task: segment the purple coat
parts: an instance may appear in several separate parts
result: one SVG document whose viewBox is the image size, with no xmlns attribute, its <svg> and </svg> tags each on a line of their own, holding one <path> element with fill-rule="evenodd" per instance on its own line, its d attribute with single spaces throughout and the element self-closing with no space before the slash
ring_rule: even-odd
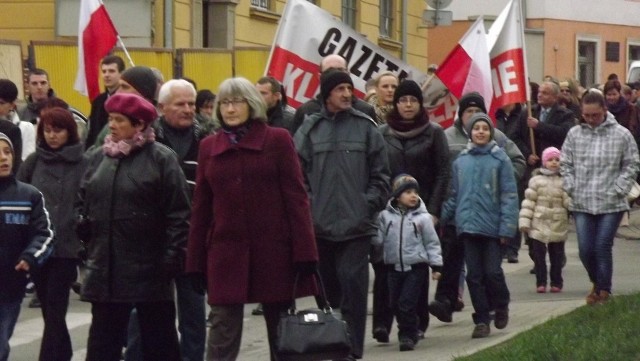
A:
<svg viewBox="0 0 640 361">
<path fill-rule="evenodd" d="M 291 137 L 286 130 L 270 127 L 259 121 L 253 121 L 252 125 L 238 144 L 232 144 L 225 133 L 221 131 L 202 140 L 200 146 L 187 255 L 187 272 L 197 272 L 206 274 L 209 304 L 229 304 L 285 301 L 291 299 L 294 274 L 293 262 L 309 262 L 318 260 L 308 197 L 303 184 L 303 177 L 297 154 Z M 311 278 L 307 277 L 298 287 L 297 296 L 305 296 L 317 293 Z"/>
</svg>

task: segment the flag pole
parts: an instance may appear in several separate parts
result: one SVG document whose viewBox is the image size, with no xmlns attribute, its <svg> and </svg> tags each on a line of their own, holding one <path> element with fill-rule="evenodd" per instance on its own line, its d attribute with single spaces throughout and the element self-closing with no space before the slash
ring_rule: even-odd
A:
<svg viewBox="0 0 640 361">
<path fill-rule="evenodd" d="M 537 154 L 535 144 L 535 140 L 533 128 L 529 127 L 528 126 L 529 130 L 530 146 L 531 146 L 532 154 L 535 155 Z M 531 101 L 532 100 L 528 99 L 527 100 L 528 117 L 532 117 L 532 114 Z"/>
<path fill-rule="evenodd" d="M 424 93 L 425 90 L 434 78 L 435 77 L 435 73 L 433 74 L 431 74 L 429 78 L 421 85 L 421 89 Z"/>
<path fill-rule="evenodd" d="M 124 43 L 122 39 L 118 33 L 117 38 L 121 46 L 123 51 L 129 62 L 132 67 L 135 66 L 135 65 L 127 49 L 126 48 Z"/>
</svg>

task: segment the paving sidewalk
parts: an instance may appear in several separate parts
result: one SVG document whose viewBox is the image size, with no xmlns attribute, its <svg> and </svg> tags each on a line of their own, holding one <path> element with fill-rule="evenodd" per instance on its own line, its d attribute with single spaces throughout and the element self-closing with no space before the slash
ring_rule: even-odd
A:
<svg viewBox="0 0 640 361">
<path fill-rule="evenodd" d="M 371 336 L 371 316 L 367 321 L 367 336 L 365 340 L 364 360 L 397 361 L 413 360 L 428 361 L 452 360 L 456 357 L 472 354 L 478 351 L 500 343 L 553 317 L 567 313 L 585 304 L 584 298 L 591 286 L 584 269 L 579 259 L 575 232 L 571 232 L 566 245 L 567 264 L 563 270 L 564 288 L 562 293 L 554 294 L 536 294 L 535 289 L 535 276 L 528 273 L 533 265 L 527 254 L 525 246 L 519 257 L 520 262 L 516 264 L 503 263 L 503 267 L 511 294 L 510 319 L 508 327 L 502 330 L 492 328 L 490 337 L 482 339 L 471 339 L 471 334 L 474 326 L 471 319 L 472 308 L 468 293 L 465 293 L 465 307 L 462 312 L 455 313 L 452 323 L 445 324 L 433 317 L 425 339 L 420 342 L 413 352 L 399 352 L 395 326 L 389 344 L 379 344 Z M 640 282 L 638 278 L 638 261 L 640 257 L 640 241 L 617 238 L 615 242 L 614 251 L 613 295 L 640 292 Z M 239 360 L 268 360 L 268 347 L 262 337 L 252 337 L 245 334 Z M 298 308 L 312 307 L 313 302 L 309 298 L 298 301 Z M 432 283 L 432 294 L 435 287 Z"/>
</svg>

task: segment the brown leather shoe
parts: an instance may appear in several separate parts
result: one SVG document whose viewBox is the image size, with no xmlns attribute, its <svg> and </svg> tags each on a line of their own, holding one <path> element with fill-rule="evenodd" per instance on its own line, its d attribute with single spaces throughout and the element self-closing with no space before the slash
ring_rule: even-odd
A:
<svg viewBox="0 0 640 361">
<path fill-rule="evenodd" d="M 586 304 L 589 305 L 593 305 L 599 302 L 599 296 L 595 289 L 595 285 L 594 285 L 591 290 L 590 292 L 586 297 Z"/>
<path fill-rule="evenodd" d="M 599 304 L 603 304 L 607 303 L 610 299 L 611 294 L 607 291 L 601 290 L 598 295 L 598 299 L 597 303 Z"/>
</svg>

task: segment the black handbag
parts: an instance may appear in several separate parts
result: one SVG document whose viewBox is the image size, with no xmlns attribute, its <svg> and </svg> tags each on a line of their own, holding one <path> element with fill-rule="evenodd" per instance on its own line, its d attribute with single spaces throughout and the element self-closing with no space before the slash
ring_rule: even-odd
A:
<svg viewBox="0 0 640 361">
<path fill-rule="evenodd" d="M 296 274 L 291 305 L 287 312 L 281 314 L 277 330 L 276 352 L 279 361 L 305 361 L 338 359 L 348 357 L 351 351 L 351 343 L 346 323 L 335 316 L 327 300 L 323 283 L 319 271 L 315 270 L 315 279 L 320 288 L 322 297 L 321 308 L 315 308 L 296 311 L 295 295 L 300 274 Z"/>
</svg>

